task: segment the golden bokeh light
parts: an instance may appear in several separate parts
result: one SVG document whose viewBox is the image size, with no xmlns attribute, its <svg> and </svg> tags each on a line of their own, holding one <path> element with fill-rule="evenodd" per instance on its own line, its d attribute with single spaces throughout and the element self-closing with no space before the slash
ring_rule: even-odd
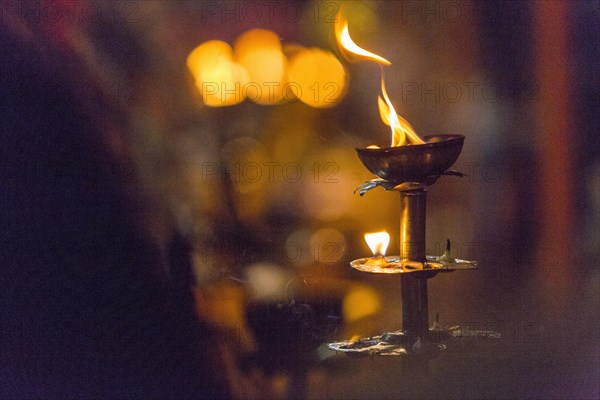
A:
<svg viewBox="0 0 600 400">
<path fill-rule="evenodd" d="M 289 61 L 290 60 L 296 55 L 302 51 L 306 49 L 307 48 L 297 43 L 284 43 L 282 46 L 282 51 Z"/>
<path fill-rule="evenodd" d="M 346 93 L 346 86 L 347 79 L 345 69 L 338 59 L 332 53 L 316 48 L 310 48 L 297 51 L 290 62 L 288 75 L 289 87 L 302 102 L 310 106 L 317 108 L 328 108 L 337 105 L 342 99 Z"/>
<path fill-rule="evenodd" d="M 212 40 L 203 43 L 195 48 L 188 56 L 186 62 L 188 68 L 194 77 L 196 79 L 200 80 L 202 72 L 206 70 L 221 59 L 232 61 L 232 53 L 233 54 L 231 46 L 226 42 L 218 40 Z"/>
<path fill-rule="evenodd" d="M 286 79 L 287 60 L 282 51 L 282 47 L 278 36 L 272 31 L 261 29 L 252 29 L 239 36 L 234 45 L 235 60 L 246 69 L 249 79 L 245 86 L 245 91 L 248 98 L 259 104 L 275 104 L 283 101 Z"/>
<path fill-rule="evenodd" d="M 253 299 L 269 301 L 274 300 L 281 300 L 285 299 L 286 293 L 286 285 L 289 281 L 289 277 L 284 269 L 278 265 L 268 262 L 259 262 L 249 265 L 246 269 L 246 278 L 248 285 L 250 295 Z"/>
<path fill-rule="evenodd" d="M 375 290 L 369 287 L 360 285 L 350 290 L 343 300 L 343 311 L 344 321 L 347 323 L 353 322 L 377 314 L 381 309 L 381 299 Z"/>
<path fill-rule="evenodd" d="M 230 45 L 225 42 L 217 40 L 213 40 L 204 43 L 195 48 L 190 54 L 187 59 L 187 65 L 195 80 L 195 84 L 202 96 L 203 101 L 206 105 L 216 107 L 233 105 L 241 102 L 245 99 L 246 95 L 244 87 L 248 81 L 248 75 L 245 69 L 233 61 L 233 50 Z"/>
<path fill-rule="evenodd" d="M 252 29 L 243 33 L 236 39 L 233 48 L 228 43 L 218 40 L 207 41 L 194 49 L 187 58 L 187 65 L 205 104 L 214 107 L 234 105 L 247 99 L 259 104 L 272 105 L 291 101 L 297 98 L 307 105 L 317 108 L 329 108 L 339 103 L 346 93 L 347 81 L 346 71 L 336 56 L 329 52 L 316 48 L 307 49 L 298 44 L 292 43 L 283 45 L 276 33 L 265 29 Z"/>
<path fill-rule="evenodd" d="M 346 240 L 344 234 L 337 229 L 329 227 L 319 229 L 312 234 L 310 238 L 310 246 L 309 246 L 315 261 L 324 264 L 332 264 L 340 261 L 345 253 L 346 249 Z"/>
</svg>

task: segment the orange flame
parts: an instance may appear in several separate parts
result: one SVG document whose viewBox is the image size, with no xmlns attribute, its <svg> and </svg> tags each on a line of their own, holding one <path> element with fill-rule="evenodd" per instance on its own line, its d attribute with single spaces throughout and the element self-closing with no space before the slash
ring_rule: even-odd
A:
<svg viewBox="0 0 600 400">
<path fill-rule="evenodd" d="M 424 143 L 418 136 L 408 121 L 407 121 L 401 116 L 397 114 L 386 91 L 384 79 L 382 71 L 381 87 L 383 96 L 384 97 L 378 96 L 378 105 L 381 118 L 385 124 L 391 127 L 392 133 L 392 147 L 397 146 L 402 146 L 408 144 L 420 144 Z"/>
<path fill-rule="evenodd" d="M 381 256 L 385 255 L 385 253 L 389 244 L 390 239 L 390 235 L 384 231 L 379 232 L 369 233 L 364 234 L 364 238 L 372 252 L 376 256 Z"/>
<path fill-rule="evenodd" d="M 379 56 L 360 47 L 354 42 L 350 36 L 349 31 L 347 18 L 342 13 L 341 8 L 337 16 L 335 26 L 335 31 L 338 42 L 342 49 L 356 55 L 360 58 L 377 62 L 384 65 L 391 65 L 391 62 L 380 56 Z"/>
<path fill-rule="evenodd" d="M 359 59 L 374 61 L 380 64 L 381 68 L 381 87 L 383 98 L 378 95 L 378 103 L 379 111 L 382 121 L 391 128 L 392 138 L 391 147 L 413 144 L 423 144 L 424 142 L 416 133 L 410 124 L 404 118 L 397 114 L 393 105 L 387 93 L 383 71 L 383 66 L 388 66 L 392 63 L 384 58 L 360 47 L 350 37 L 347 18 L 343 14 L 341 8 L 338 13 L 335 28 L 336 39 L 342 51 L 355 55 Z"/>
</svg>

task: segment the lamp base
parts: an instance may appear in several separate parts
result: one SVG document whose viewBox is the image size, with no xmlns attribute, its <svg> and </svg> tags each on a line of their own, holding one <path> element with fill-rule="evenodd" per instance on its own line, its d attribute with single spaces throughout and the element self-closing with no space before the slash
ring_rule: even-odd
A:
<svg viewBox="0 0 600 400">
<path fill-rule="evenodd" d="M 381 335 L 364 338 L 352 341 L 344 341 L 331 343 L 327 345 L 330 350 L 351 355 L 403 356 L 408 357 L 433 358 L 443 351 L 459 345 L 468 347 L 472 345 L 475 349 L 477 341 L 487 341 L 501 338 L 501 333 L 489 330 L 471 330 L 457 326 L 442 327 L 436 324 L 428 330 L 426 342 L 403 331 L 386 332 Z"/>
</svg>

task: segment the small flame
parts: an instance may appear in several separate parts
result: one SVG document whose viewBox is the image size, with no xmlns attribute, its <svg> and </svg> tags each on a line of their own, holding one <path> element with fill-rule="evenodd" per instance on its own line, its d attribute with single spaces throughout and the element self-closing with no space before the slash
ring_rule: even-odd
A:
<svg viewBox="0 0 600 400">
<path fill-rule="evenodd" d="M 390 235 L 384 231 L 379 232 L 369 233 L 364 234 L 364 238 L 372 252 L 376 256 L 381 256 L 385 255 L 390 239 Z"/>
<path fill-rule="evenodd" d="M 358 46 L 350 37 L 347 18 L 343 14 L 340 8 L 335 26 L 335 32 L 338 43 L 342 50 L 355 55 L 362 59 L 374 61 L 380 64 L 381 68 L 381 86 L 383 98 L 378 95 L 378 105 L 381 118 L 383 122 L 391 128 L 392 138 L 391 147 L 400 146 L 410 144 L 423 144 L 424 140 L 420 139 L 410 124 L 404 118 L 397 114 L 387 93 L 383 71 L 383 66 L 388 66 L 392 63 L 380 56 L 370 52 Z"/>
</svg>

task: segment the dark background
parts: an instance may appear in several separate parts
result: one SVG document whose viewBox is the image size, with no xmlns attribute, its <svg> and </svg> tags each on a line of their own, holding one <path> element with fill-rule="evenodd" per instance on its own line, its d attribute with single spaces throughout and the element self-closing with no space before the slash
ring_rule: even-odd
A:
<svg viewBox="0 0 600 400">
<path fill-rule="evenodd" d="M 350 88 L 338 106 L 319 110 L 298 102 L 267 107 L 248 102 L 230 107 L 204 107 L 186 68 L 186 55 L 202 42 L 216 38 L 232 43 L 241 32 L 257 27 L 275 31 L 283 42 L 314 46 L 337 53 L 331 16 L 339 10 L 339 2 L 252 2 L 252 11 L 246 2 L 177 1 L 55 2 L 2 2 L 3 46 L 3 91 L 12 93 L 2 110 L 3 348 L 7 367 L 2 378 L 8 394 L 104 394 L 140 396 L 169 393 L 169 385 L 209 397 L 213 386 L 209 365 L 224 357 L 232 392 L 239 397 L 285 397 L 304 392 L 308 398 L 599 398 L 600 185 L 598 77 L 600 7 L 594 1 L 385 1 L 345 2 L 361 16 L 351 27 L 356 42 L 393 62 L 386 73 L 388 90 L 397 110 L 421 134 L 464 134 L 467 140 L 455 167 L 469 176 L 443 179 L 428 191 L 427 253 L 439 255 L 450 237 L 456 257 L 478 260 L 480 271 L 445 274 L 429 281 L 430 317 L 438 315 L 441 324 L 500 331 L 503 339 L 444 353 L 429 363 L 429 369 L 403 366 L 397 359 L 339 357 L 317 347 L 323 341 L 376 334 L 400 327 L 399 278 L 367 275 L 349 269 L 348 261 L 369 255 L 362 233 L 386 228 L 393 236 L 388 253 L 397 252 L 397 196 L 377 189 L 360 198 L 351 191 L 371 176 L 355 157 L 354 147 L 387 142 L 389 134 L 376 109 L 379 80 L 377 65 L 366 63 L 346 64 Z M 217 355 L 187 345 L 214 328 L 223 332 L 229 352 Z M 356 320 L 342 305 L 358 288 L 375 307 Z M 115 342 L 114 353 L 133 346 L 131 362 L 112 372 L 113 356 L 84 358 Z M 275 165 L 272 177 L 265 167 L 256 181 L 242 173 L 249 161 Z M 62 347 L 75 332 L 103 332 L 100 342 L 83 338 L 74 347 Z M 146 360 L 169 359 L 173 366 L 136 374 Z M 188 288 L 192 282 L 197 311 L 207 326 L 192 321 Z M 54 390 L 51 382 L 73 376 L 81 365 L 80 381 Z M 204 392 L 192 383 L 194 370 L 203 371 Z M 126 336 L 154 325 L 158 336 Z M 174 369 L 184 371 L 163 386 L 159 378 Z M 305 325 L 299 302 L 318 318 Z M 279 327 L 299 320 L 302 335 Z M 302 175 L 292 180 L 283 167 L 290 164 Z M 103 298 L 119 299 L 102 315 Z M 123 391 L 108 389 L 120 375 Z M 320 318 L 338 322 L 321 331 Z M 30 359 L 45 353 L 42 367 Z M 271 331 L 273 346 L 260 341 Z M 126 390 L 144 381 L 139 393 Z"/>
</svg>

